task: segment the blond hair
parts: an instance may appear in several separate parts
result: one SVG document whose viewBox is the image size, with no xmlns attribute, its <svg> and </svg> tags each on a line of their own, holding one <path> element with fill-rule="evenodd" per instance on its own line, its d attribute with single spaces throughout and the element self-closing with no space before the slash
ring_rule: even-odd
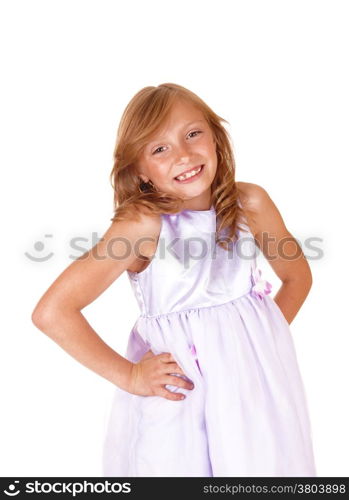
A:
<svg viewBox="0 0 349 500">
<path fill-rule="evenodd" d="M 202 112 L 211 130 L 216 143 L 217 163 L 217 171 L 211 186 L 211 204 L 215 208 L 217 219 L 216 241 L 222 248 L 226 248 L 227 240 L 235 241 L 237 229 L 246 230 L 238 224 L 245 216 L 238 202 L 238 190 L 235 180 L 235 161 L 229 133 L 222 124 L 229 122 L 215 113 L 201 98 L 186 88 L 174 83 L 165 83 L 157 86 L 147 86 L 140 90 L 130 101 L 123 112 L 117 132 L 117 137 L 113 155 L 114 162 L 110 177 L 111 182 L 114 192 L 114 215 L 110 221 L 138 218 L 138 211 L 149 212 L 155 214 L 172 214 L 177 213 L 182 205 L 183 200 L 171 194 L 157 190 L 151 183 L 144 183 L 137 174 L 135 163 L 149 140 L 158 130 L 166 120 L 176 99 L 183 99 L 188 101 Z M 228 230 L 225 238 L 219 240 L 218 235 L 224 229 Z"/>
</svg>

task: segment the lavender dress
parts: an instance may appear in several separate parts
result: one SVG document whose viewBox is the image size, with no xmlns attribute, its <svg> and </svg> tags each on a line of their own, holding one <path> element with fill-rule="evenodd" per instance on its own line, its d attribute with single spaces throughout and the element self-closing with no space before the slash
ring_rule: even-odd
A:
<svg viewBox="0 0 349 500">
<path fill-rule="evenodd" d="M 228 252 L 215 244 L 216 212 L 212 205 L 210 210 L 185 210 L 173 215 L 163 214 L 158 246 L 154 257 L 146 269 L 139 273 L 127 272 L 141 311 L 129 337 L 126 358 L 136 363 L 150 349 L 156 354 L 171 352 L 185 374 L 196 386 L 191 390 L 168 385 L 167 389 L 187 394 L 183 401 L 168 400 L 160 396 L 137 396 L 116 387 L 106 427 L 103 451 L 103 477 L 167 476 L 316 476 L 310 424 L 305 393 L 289 325 L 278 306 L 269 295 L 272 286 L 261 278 L 261 272 L 256 268 L 255 241 L 246 223 L 242 225 L 248 232 L 239 231 L 239 240 L 231 244 Z"/>
</svg>

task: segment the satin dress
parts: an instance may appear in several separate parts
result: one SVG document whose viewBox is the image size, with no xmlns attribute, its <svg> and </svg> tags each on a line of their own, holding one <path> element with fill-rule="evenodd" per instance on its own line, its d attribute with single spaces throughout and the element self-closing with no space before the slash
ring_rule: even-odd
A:
<svg viewBox="0 0 349 500">
<path fill-rule="evenodd" d="M 185 210 L 171 215 L 163 214 L 157 250 L 148 267 L 139 273 L 126 271 L 141 311 L 129 335 L 125 358 L 136 363 L 150 348 L 154 354 L 170 352 L 194 386 L 192 390 L 167 384 L 166 389 L 186 394 L 185 400 L 173 401 L 160 396 L 138 396 L 116 387 L 106 421 L 102 457 L 103 477 L 192 476 L 213 477 L 256 476 L 316 476 L 311 430 L 305 391 L 298 364 L 291 329 L 281 310 L 271 296 L 271 284 L 261 278 L 261 272 L 256 266 L 256 244 L 247 224 L 241 224 L 246 231 L 238 230 L 238 240 L 230 243 L 228 252 L 215 243 L 216 213 L 212 205 L 209 210 Z"/>
</svg>

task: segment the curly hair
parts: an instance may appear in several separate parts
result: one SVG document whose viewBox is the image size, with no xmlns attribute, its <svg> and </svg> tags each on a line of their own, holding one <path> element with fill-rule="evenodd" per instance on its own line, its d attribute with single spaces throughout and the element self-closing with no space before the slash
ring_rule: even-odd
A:
<svg viewBox="0 0 349 500">
<path fill-rule="evenodd" d="M 211 202 L 216 212 L 217 221 L 216 242 L 223 248 L 227 249 L 229 241 L 235 241 L 237 229 L 247 231 L 239 225 L 241 220 L 246 218 L 240 205 L 238 190 L 235 180 L 235 161 L 229 132 L 225 128 L 223 123 L 230 123 L 215 113 L 204 101 L 193 92 L 182 86 L 172 83 L 164 83 L 157 86 L 149 86 L 145 87 L 135 94 L 124 110 L 117 131 L 117 137 L 113 155 L 113 167 L 109 177 L 114 191 L 114 215 L 110 221 L 123 220 L 138 217 L 139 211 L 155 214 L 173 214 L 179 211 L 183 201 L 172 194 L 160 191 L 154 187 L 152 183 L 144 183 L 137 174 L 135 163 L 149 140 L 159 129 L 166 120 L 176 99 L 186 100 L 201 111 L 211 130 L 216 143 L 217 165 L 216 174 L 211 186 Z M 217 237 L 224 229 L 227 235 L 222 238 Z"/>
</svg>

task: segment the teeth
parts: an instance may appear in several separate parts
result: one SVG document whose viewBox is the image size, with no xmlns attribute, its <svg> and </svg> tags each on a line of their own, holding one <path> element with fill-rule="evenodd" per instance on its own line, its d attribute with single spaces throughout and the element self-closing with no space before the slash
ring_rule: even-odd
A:
<svg viewBox="0 0 349 500">
<path fill-rule="evenodd" d="M 181 175 L 177 177 L 175 178 L 179 180 L 184 180 L 193 176 L 200 172 L 200 171 L 202 167 L 201 165 L 198 169 L 192 171 L 185 174 Z"/>
</svg>

